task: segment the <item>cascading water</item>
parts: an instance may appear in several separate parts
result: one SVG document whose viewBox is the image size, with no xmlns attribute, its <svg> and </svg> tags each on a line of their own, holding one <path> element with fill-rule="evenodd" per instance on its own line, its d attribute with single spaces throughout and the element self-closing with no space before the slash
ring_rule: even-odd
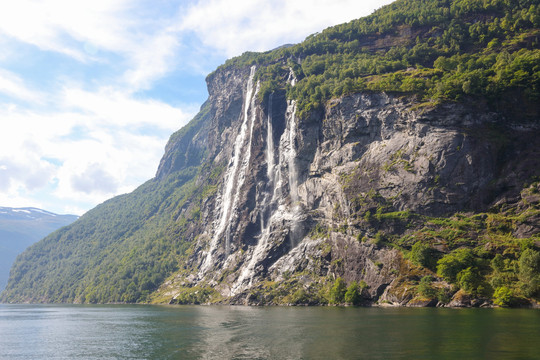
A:
<svg viewBox="0 0 540 360">
<path fill-rule="evenodd" d="M 266 150 L 265 154 L 267 166 L 267 179 L 266 190 L 261 209 L 261 233 L 263 233 L 269 220 L 269 216 L 271 215 L 271 202 L 274 195 L 275 175 L 275 153 L 273 135 L 272 115 L 273 99 L 274 92 L 269 95 L 268 104 L 267 126 L 266 139 Z"/>
<path fill-rule="evenodd" d="M 288 103 L 286 115 L 287 121 L 289 142 L 286 154 L 289 178 L 289 188 L 291 200 L 291 206 L 294 210 L 298 205 L 298 171 L 296 161 L 297 156 L 296 145 L 297 132 L 296 109 L 296 101 L 291 99 Z M 290 82 L 291 86 L 295 86 L 297 80 L 292 69 L 290 69 L 288 81 Z"/>
<path fill-rule="evenodd" d="M 297 137 L 296 101 L 291 99 L 288 103 L 286 115 L 288 129 L 288 146 L 285 155 L 288 168 L 288 178 L 290 197 L 290 202 L 289 211 L 291 220 L 290 231 L 289 235 L 291 248 L 295 247 L 297 245 L 300 235 L 299 223 L 298 220 L 302 214 L 301 207 L 299 200 L 298 189 L 299 180 L 298 178 L 297 155 L 296 143 Z M 297 80 L 292 69 L 290 69 L 288 80 L 292 86 L 295 86 Z"/>
<path fill-rule="evenodd" d="M 254 126 L 256 119 L 255 99 L 260 88 L 260 84 L 258 81 L 254 93 L 253 91 L 249 93 L 251 100 L 249 104 L 251 110 L 249 139 L 247 142 L 247 150 L 243 146 L 241 150 L 243 152 L 238 156 L 242 157 L 241 166 L 237 174 L 237 178 L 236 185 L 233 197 L 232 206 L 230 207 L 230 211 L 227 222 L 223 225 L 226 226 L 225 239 L 226 246 L 225 247 L 227 257 L 230 253 L 231 225 L 238 216 L 237 207 L 240 196 L 240 191 L 245 181 L 251 158 Z M 248 111 L 245 109 L 244 117 L 248 118 Z M 252 73 L 254 73 L 255 66 L 252 66 Z"/>
<path fill-rule="evenodd" d="M 287 154 L 288 173 L 289 181 L 290 201 L 291 199 L 290 210 L 292 219 L 289 237 L 291 244 L 291 248 L 296 246 L 299 239 L 299 227 L 298 220 L 301 214 L 301 207 L 298 194 L 298 183 L 297 152 L 296 148 L 297 130 L 296 107 L 296 101 L 292 100 L 288 103 L 287 111 L 287 115 L 289 127 L 288 131 L 289 133 L 289 148 Z"/>
<path fill-rule="evenodd" d="M 294 100 L 290 100 L 287 109 L 288 128 L 289 139 L 289 146 L 286 157 L 287 158 L 289 181 L 289 188 L 291 200 L 291 205 L 294 209 L 297 205 L 298 201 L 298 173 L 296 163 L 296 157 L 297 155 L 295 143 L 297 134 L 296 131 L 297 126 L 296 121 L 296 103 Z"/>
<path fill-rule="evenodd" d="M 235 140 L 232 157 L 229 163 L 224 179 L 225 186 L 220 197 L 216 202 L 219 206 L 220 210 L 217 226 L 210 244 L 210 248 L 207 253 L 203 264 L 200 269 L 199 276 L 205 273 L 211 266 L 214 254 L 218 247 L 220 238 L 225 234 L 225 251 L 228 256 L 230 249 L 230 224 L 235 213 L 240 191 L 245 179 L 245 173 L 250 161 L 251 151 L 251 146 L 255 116 L 254 101 L 259 88 L 259 83 L 254 90 L 254 79 L 256 67 L 252 65 L 247 85 L 246 94 L 244 104 L 243 121 L 239 132 Z M 248 123 L 251 118 L 251 124 L 249 133 L 248 148 L 248 152 L 245 151 L 246 139 L 248 135 Z M 250 108 L 252 109 L 252 116 L 248 117 Z"/>
<path fill-rule="evenodd" d="M 294 87 L 296 85 L 297 81 L 297 79 L 292 69 L 293 68 L 289 68 L 289 75 L 287 80 L 290 84 L 290 85 Z"/>
<path fill-rule="evenodd" d="M 273 224 L 290 223 L 289 235 L 291 242 L 291 247 L 295 246 L 298 239 L 298 220 L 301 215 L 301 208 L 298 203 L 298 171 L 296 161 L 297 154 L 296 147 L 297 126 L 296 119 L 296 102 L 292 100 L 288 102 L 286 114 L 286 128 L 280 139 L 279 148 L 279 163 L 275 165 L 275 148 L 273 138 L 272 113 L 272 106 L 273 94 L 269 96 L 268 109 L 266 145 L 266 154 L 268 183 L 266 193 L 261 208 L 261 232 L 260 237 L 251 255 L 249 263 L 243 268 L 241 273 L 231 290 L 231 296 L 247 287 L 251 286 L 255 272 L 255 268 L 266 256 L 271 245 L 269 241 Z M 283 195 L 284 187 L 287 182 L 291 201 L 287 204 Z M 291 69 L 289 81 L 292 86 L 297 82 Z"/>
<path fill-rule="evenodd" d="M 274 153 L 273 128 L 272 121 L 272 115 L 273 97 L 274 93 L 269 94 L 268 106 L 267 129 L 267 135 L 266 139 L 267 147 L 266 155 L 267 165 L 267 176 L 269 181 L 273 184 L 274 178 L 274 165 L 275 167 L 274 160 L 275 162 Z"/>
</svg>

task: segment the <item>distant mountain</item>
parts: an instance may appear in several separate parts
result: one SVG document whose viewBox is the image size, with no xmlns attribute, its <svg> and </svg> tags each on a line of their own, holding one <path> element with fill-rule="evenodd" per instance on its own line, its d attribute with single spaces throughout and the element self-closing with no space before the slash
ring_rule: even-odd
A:
<svg viewBox="0 0 540 360">
<path fill-rule="evenodd" d="M 69 224 L 76 220 L 79 216 L 71 215 L 61 215 L 35 208 L 18 208 L 0 207 L 0 291 L 4 288 L 8 280 L 10 268 L 16 257 L 29 246 L 61 227 Z"/>
</svg>

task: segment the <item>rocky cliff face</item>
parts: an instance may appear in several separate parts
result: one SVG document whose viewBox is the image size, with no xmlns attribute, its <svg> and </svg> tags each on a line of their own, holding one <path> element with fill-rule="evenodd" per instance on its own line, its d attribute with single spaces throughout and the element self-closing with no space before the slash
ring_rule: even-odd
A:
<svg viewBox="0 0 540 360">
<path fill-rule="evenodd" d="M 330 28 L 295 45 L 263 53 L 247 53 L 229 60 L 207 78 L 209 97 L 198 115 L 186 126 L 171 136 L 156 176 L 132 192 L 98 205 L 70 226 L 43 239 L 18 257 L 0 302 L 108 302 L 294 304 L 386 303 L 411 306 L 442 304 L 453 306 L 530 305 L 540 302 L 540 156 L 538 20 L 534 1 L 462 2 L 464 1 L 397 1 L 364 18 Z"/>
<path fill-rule="evenodd" d="M 321 279 L 342 277 L 348 282 L 366 282 L 362 293 L 367 302 L 384 295 L 389 302 L 404 302 L 408 294 L 389 294 L 384 290 L 410 266 L 397 249 L 380 246 L 381 233 L 406 234 L 414 227 L 414 221 L 407 225 L 399 221 L 372 224 L 372 218 L 407 211 L 429 216 L 441 216 L 464 211 L 483 211 L 498 201 L 518 198 L 525 179 L 535 174 L 540 165 L 538 128 L 489 111 L 486 104 L 465 102 L 430 106 L 419 104 L 414 97 L 384 93 L 364 92 L 332 100 L 320 111 L 303 118 L 297 116 L 295 102 L 287 99 L 284 91 L 275 91 L 266 99 L 259 98 L 260 84 L 256 79 L 256 66 L 245 68 L 231 67 L 219 70 L 208 78 L 209 96 L 202 119 L 183 135 L 171 138 L 156 178 L 162 178 L 200 159 L 214 170 L 213 182 L 203 175 L 199 180 L 199 186 L 212 184 L 215 191 L 203 201 L 200 210 L 202 227 L 196 230 L 193 237 L 196 243 L 184 269 L 161 286 L 159 293 L 173 302 L 186 289 L 214 288 L 226 303 L 273 303 L 280 292 L 302 296 L 320 291 Z M 291 69 L 286 80 L 290 87 L 295 85 L 295 75 Z"/>
<path fill-rule="evenodd" d="M 334 98 L 315 110 L 305 111 L 286 93 L 298 85 L 295 73 L 282 61 L 273 92 L 259 77 L 265 66 L 223 66 L 208 77 L 209 98 L 191 123 L 171 136 L 155 178 L 142 185 L 132 193 L 116 197 L 88 212 L 73 224 L 43 239 L 18 257 L 0 302 L 127 302 L 267 304 L 385 303 L 410 306 L 449 304 L 453 306 L 479 306 L 493 304 L 497 291 L 504 304 L 534 303 L 540 281 L 536 266 L 540 229 L 540 135 L 536 113 L 510 99 L 505 103 L 505 111 L 492 112 L 493 105 L 465 100 L 440 104 L 421 104 L 415 96 L 382 92 L 362 92 Z M 520 294 L 503 297 L 511 286 Z M 531 116 L 522 116 L 522 108 Z"/>
</svg>

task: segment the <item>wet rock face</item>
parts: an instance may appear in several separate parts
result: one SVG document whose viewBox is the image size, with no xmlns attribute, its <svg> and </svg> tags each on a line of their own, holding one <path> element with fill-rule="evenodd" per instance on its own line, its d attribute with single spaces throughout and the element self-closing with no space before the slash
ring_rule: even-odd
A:
<svg viewBox="0 0 540 360">
<path fill-rule="evenodd" d="M 203 149 L 209 166 L 223 168 L 216 193 L 204 201 L 201 210 L 205 225 L 199 232 L 195 249 L 188 266 L 192 270 L 188 283 L 192 285 L 211 286 L 233 302 L 250 302 L 249 292 L 266 281 L 282 281 L 291 273 L 301 274 L 306 288 L 322 277 L 343 277 L 347 282 L 364 281 L 368 286 L 365 294 L 372 300 L 379 299 L 399 273 L 402 261 L 400 252 L 359 240 L 372 239 L 376 236 L 359 226 L 357 219 L 382 206 L 392 211 L 406 210 L 437 216 L 455 212 L 484 209 L 502 197 L 516 196 L 529 172 L 540 164 L 531 164 L 531 153 L 540 147 L 538 137 L 530 137 L 528 129 L 505 126 L 504 120 L 477 104 L 448 104 L 433 108 L 419 108 L 414 98 L 380 93 L 359 93 L 330 101 L 323 112 L 310 114 L 307 118 L 297 119 L 295 102 L 287 99 L 284 92 L 276 92 L 263 105 L 258 98 L 259 85 L 255 78 L 255 68 L 235 69 L 218 70 L 208 78 L 209 98 L 204 121 L 193 131 L 191 143 L 183 139 L 170 143 L 158 172 L 174 171 L 188 162 L 173 164 L 179 153 L 191 148 Z M 172 287 L 187 283 L 183 274 L 166 286 Z M 521 164 L 515 154 L 527 154 L 528 164 Z M 510 147 L 520 136 L 528 141 Z M 294 85 L 294 73 L 288 79 Z"/>
<path fill-rule="evenodd" d="M 482 141 L 474 136 L 474 132 L 497 121 L 496 115 L 482 114 L 476 118 L 460 105 L 448 106 L 445 113 L 438 111 L 429 111 L 424 114 L 410 110 L 413 104 L 408 100 L 389 96 L 385 94 L 359 94 L 336 100 L 330 103 L 321 127 L 321 142 L 310 165 L 310 174 L 347 174 L 344 194 L 350 204 L 356 196 L 374 191 L 391 200 L 394 207 L 399 210 L 409 209 L 416 212 L 434 215 L 441 215 L 468 208 L 482 207 L 485 202 L 484 188 L 496 175 L 496 152 L 492 150 L 493 145 Z M 314 185 L 309 188 L 318 188 Z"/>
</svg>

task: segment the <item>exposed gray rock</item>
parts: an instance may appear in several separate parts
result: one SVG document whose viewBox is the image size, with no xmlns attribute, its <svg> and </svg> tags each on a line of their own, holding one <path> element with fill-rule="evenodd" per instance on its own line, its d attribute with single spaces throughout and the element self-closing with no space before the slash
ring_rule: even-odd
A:
<svg viewBox="0 0 540 360">
<path fill-rule="evenodd" d="M 399 273 L 402 261 L 400 252 L 371 243 L 376 235 L 358 224 L 356 219 L 383 207 L 396 211 L 409 210 L 422 214 L 439 216 L 455 212 L 485 209 L 499 199 L 518 196 L 524 179 L 538 167 L 539 157 L 532 156 L 540 149 L 538 129 L 516 125 L 506 126 L 504 118 L 487 110 L 484 104 L 450 103 L 434 107 L 418 107 L 415 98 L 384 93 L 365 92 L 331 100 L 322 112 L 300 119 L 296 117 L 296 105 L 278 90 L 265 105 L 258 100 L 258 86 L 253 69 L 228 67 L 217 71 L 208 78 L 210 98 L 205 106 L 206 120 L 193 129 L 192 141 L 171 141 L 158 171 L 158 177 L 189 164 L 190 155 L 204 152 L 214 167 L 223 167 L 217 193 L 204 201 L 201 211 L 205 226 L 200 232 L 189 266 L 196 272 L 196 278 L 172 280 L 168 285 L 171 289 L 182 284 L 213 286 L 225 297 L 236 303 L 257 303 L 258 299 L 248 294 L 264 281 L 281 281 L 287 273 L 303 273 L 314 283 L 316 276 L 333 278 L 342 277 L 347 281 L 365 281 L 368 286 L 367 295 L 372 301 L 379 299 L 403 306 L 413 298 L 407 290 L 401 295 L 388 291 Z M 528 235 L 534 228 L 523 227 L 515 231 Z M 509 145 L 514 138 L 524 139 L 517 145 Z M 406 231 L 396 223 L 395 233 Z M 294 73 L 288 79 L 294 85 Z M 464 304 L 455 300 L 452 306 Z"/>
</svg>

